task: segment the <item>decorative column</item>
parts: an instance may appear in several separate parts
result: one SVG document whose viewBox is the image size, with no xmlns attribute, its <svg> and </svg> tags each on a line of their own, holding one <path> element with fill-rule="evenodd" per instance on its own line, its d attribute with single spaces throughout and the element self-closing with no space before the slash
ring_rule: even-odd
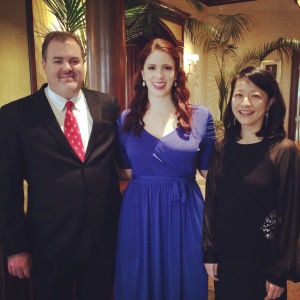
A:
<svg viewBox="0 0 300 300">
<path fill-rule="evenodd" d="M 121 109 L 125 109 L 126 79 L 126 52 L 125 29 L 125 1 L 115 0 L 86 0 L 86 20 L 87 42 L 87 84 L 88 88 L 103 92 L 108 93 L 116 97 L 121 105 Z"/>
</svg>

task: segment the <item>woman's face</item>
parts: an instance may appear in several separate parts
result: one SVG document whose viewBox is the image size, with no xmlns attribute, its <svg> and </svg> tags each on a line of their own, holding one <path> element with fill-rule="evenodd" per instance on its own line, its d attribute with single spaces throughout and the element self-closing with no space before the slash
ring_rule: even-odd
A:
<svg viewBox="0 0 300 300">
<path fill-rule="evenodd" d="M 259 131 L 262 126 L 266 112 L 268 108 L 272 103 L 269 101 L 267 93 L 258 87 L 252 82 L 248 80 L 242 78 L 237 80 L 235 86 L 232 99 L 232 110 L 234 115 L 241 125 L 241 128 L 245 127 L 250 127 L 256 131 Z"/>
<path fill-rule="evenodd" d="M 171 89 L 174 83 L 175 77 L 175 63 L 172 57 L 168 54 L 160 50 L 156 50 L 150 54 L 146 60 L 142 72 L 142 76 L 144 81 L 145 81 L 148 88 L 148 97 L 166 97 L 166 96 L 170 97 L 171 93 Z"/>
</svg>

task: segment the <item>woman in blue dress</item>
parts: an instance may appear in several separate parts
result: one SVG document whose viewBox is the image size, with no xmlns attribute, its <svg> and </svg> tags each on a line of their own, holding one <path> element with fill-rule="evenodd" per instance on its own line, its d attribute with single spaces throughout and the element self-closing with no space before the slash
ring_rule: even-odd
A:
<svg viewBox="0 0 300 300">
<path fill-rule="evenodd" d="M 195 178 L 197 170 L 206 178 L 208 167 L 215 139 L 215 132 L 212 116 L 206 108 L 189 104 L 189 92 L 185 86 L 186 76 L 180 65 L 181 58 L 175 46 L 169 42 L 161 39 L 155 39 L 147 44 L 139 56 L 140 71 L 138 73 L 135 85 L 136 94 L 130 105 L 130 109 L 123 112 L 119 121 L 119 128 L 121 176 L 131 179 L 124 191 L 119 225 L 114 296 L 114 300 L 207 300 L 207 277 L 203 262 L 201 244 L 204 200 Z"/>
</svg>

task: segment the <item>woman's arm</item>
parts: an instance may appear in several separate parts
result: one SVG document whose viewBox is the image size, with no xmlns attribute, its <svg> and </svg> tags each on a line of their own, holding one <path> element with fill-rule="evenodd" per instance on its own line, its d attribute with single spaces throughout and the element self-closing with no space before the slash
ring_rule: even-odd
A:
<svg viewBox="0 0 300 300">
<path fill-rule="evenodd" d="M 126 181 L 128 181 L 132 179 L 132 169 L 122 169 L 121 168 L 120 173 L 121 177 L 120 175 L 119 180 Z"/>
<path fill-rule="evenodd" d="M 116 168 L 119 180 L 122 181 L 128 181 L 132 179 L 132 169 L 126 169 L 122 168 L 117 164 L 116 163 Z"/>
<path fill-rule="evenodd" d="M 276 212 L 278 220 L 278 232 L 275 238 L 274 252 L 272 256 L 274 259 L 268 269 L 269 276 L 268 281 L 276 285 L 283 286 L 282 284 L 286 278 L 296 281 L 300 281 L 300 251 L 297 252 L 297 245 L 300 245 L 300 200 L 300 188 L 299 184 L 300 180 L 300 161 L 298 149 L 293 141 L 285 139 L 278 143 L 270 146 L 270 156 L 275 170 L 277 174 L 278 182 L 278 187 L 276 203 Z"/>
</svg>

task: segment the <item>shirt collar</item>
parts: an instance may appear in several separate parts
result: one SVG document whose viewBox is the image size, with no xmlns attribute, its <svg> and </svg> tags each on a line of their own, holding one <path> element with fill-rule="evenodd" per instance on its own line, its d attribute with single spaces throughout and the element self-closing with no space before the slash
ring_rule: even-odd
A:
<svg viewBox="0 0 300 300">
<path fill-rule="evenodd" d="M 74 103 L 74 107 L 75 109 L 80 111 L 80 108 L 82 104 L 83 101 L 84 103 L 84 96 L 82 90 L 80 90 L 78 94 L 70 99 L 66 99 L 57 94 L 50 89 L 49 84 L 45 89 L 45 91 L 48 96 L 51 100 L 53 104 L 54 104 L 58 111 L 64 111 L 66 102 L 69 100 L 70 100 Z"/>
</svg>

